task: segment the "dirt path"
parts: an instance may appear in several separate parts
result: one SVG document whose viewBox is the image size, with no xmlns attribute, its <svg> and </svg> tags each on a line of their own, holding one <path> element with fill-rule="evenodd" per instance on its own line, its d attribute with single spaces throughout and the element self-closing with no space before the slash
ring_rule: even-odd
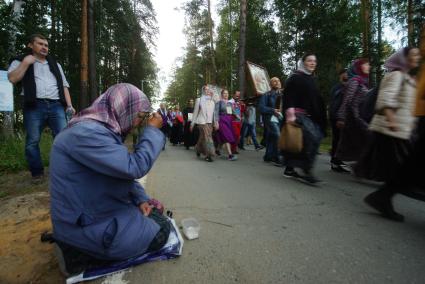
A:
<svg viewBox="0 0 425 284">
<path fill-rule="evenodd" d="M 64 279 L 61 275 L 53 252 L 53 245 L 41 242 L 40 237 L 43 232 L 51 230 L 51 225 L 49 211 L 49 196 L 47 192 L 38 192 L 21 196 L 17 196 L 0 200 L 0 266 L 0 283 L 63 283 Z"/>
</svg>

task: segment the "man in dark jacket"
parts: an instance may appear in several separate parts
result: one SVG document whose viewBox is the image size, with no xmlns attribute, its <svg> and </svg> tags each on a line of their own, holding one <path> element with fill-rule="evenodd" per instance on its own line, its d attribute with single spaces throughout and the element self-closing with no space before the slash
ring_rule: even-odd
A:
<svg viewBox="0 0 425 284">
<path fill-rule="evenodd" d="M 10 82 L 14 84 L 22 82 L 24 101 L 24 107 L 23 111 L 24 119 L 24 125 L 26 132 L 25 154 L 34 182 L 40 182 L 44 175 L 44 171 L 40 153 L 39 144 L 42 131 L 46 123 L 51 130 L 54 137 L 66 126 L 65 108 L 70 115 L 74 115 L 75 111 L 72 106 L 70 94 L 68 89 L 69 85 L 64 75 L 62 68 L 52 56 L 48 55 L 49 48 L 47 39 L 38 33 L 30 37 L 28 48 L 32 51 L 28 54 L 18 56 L 12 59 L 8 71 L 8 78 Z"/>
<path fill-rule="evenodd" d="M 280 80 L 276 76 L 270 80 L 270 82 L 272 89 L 260 97 L 258 107 L 261 114 L 263 118 L 264 126 L 267 130 L 266 145 L 266 152 L 263 158 L 266 163 L 272 161 L 278 163 L 279 163 L 278 154 L 278 141 L 280 133 L 280 129 L 282 118 L 280 107 L 281 97 L 281 84 Z"/>
</svg>

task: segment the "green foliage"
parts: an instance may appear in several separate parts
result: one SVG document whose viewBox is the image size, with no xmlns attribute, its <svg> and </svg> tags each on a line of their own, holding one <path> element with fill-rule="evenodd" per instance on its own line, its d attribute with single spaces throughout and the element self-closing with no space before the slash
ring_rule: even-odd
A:
<svg viewBox="0 0 425 284">
<path fill-rule="evenodd" d="M 284 53 L 287 55 L 285 62 L 287 72 L 291 69 L 295 69 L 297 61 L 301 58 L 304 53 L 311 52 L 316 54 L 318 59 L 318 64 L 317 73 L 319 80 L 319 84 L 325 97 L 335 80 L 338 69 L 348 66 L 353 59 L 359 56 L 361 51 L 360 8 L 358 4 L 351 1 L 330 1 L 322 0 L 313 2 L 300 0 L 290 1 L 280 1 L 276 0 L 275 3 L 278 17 L 280 20 L 279 28 L 281 32 Z"/>
<path fill-rule="evenodd" d="M 27 167 L 27 163 L 25 157 L 25 142 L 24 135 L 20 134 L 14 137 L 6 138 L 0 138 L 0 173 L 15 172 L 25 170 Z M 52 145 L 53 140 L 49 130 L 45 132 L 43 132 L 40 143 L 40 148 L 43 165 L 47 167 L 49 163 L 49 156 Z"/>
<path fill-rule="evenodd" d="M 296 68 L 297 62 L 305 52 L 314 52 L 318 59 L 318 67 L 316 73 L 322 93 L 326 99 L 330 89 L 337 79 L 337 73 L 341 68 L 349 66 L 353 59 L 362 56 L 362 30 L 360 1 L 342 0 L 252 0 L 248 1 L 246 47 L 246 59 L 267 68 L 270 76 L 277 76 L 283 80 Z M 185 31 L 188 41 L 186 52 L 178 63 L 171 82 L 166 93 L 166 100 L 172 104 L 185 102 L 189 98 L 197 96 L 201 85 L 210 82 L 211 64 L 209 60 L 207 21 L 204 0 L 188 0 L 183 7 L 186 17 L 186 26 Z M 219 0 L 219 9 L 220 23 L 217 29 L 215 52 L 218 72 L 217 84 L 234 91 L 237 85 L 238 48 L 239 30 L 239 0 Z M 407 1 L 393 0 L 377 0 L 372 2 L 370 9 L 372 31 L 371 56 L 374 72 L 381 71 L 383 62 L 393 51 L 389 43 L 383 40 L 378 48 L 377 39 L 377 25 L 377 2 L 382 1 L 383 12 L 382 17 L 385 23 L 390 23 L 385 17 L 392 17 L 394 24 L 402 25 L 401 30 L 407 30 Z M 420 25 L 425 20 L 425 0 L 412 0 L 413 8 L 414 36 L 417 44 Z"/>
<path fill-rule="evenodd" d="M 173 79 L 166 92 L 166 100 L 172 105 L 177 104 L 184 105 L 188 99 L 198 96 L 202 85 L 214 81 L 211 58 L 211 51 L 216 55 L 218 74 L 216 82 L 219 86 L 227 88 L 232 92 L 236 90 L 237 80 L 239 24 L 239 0 L 223 0 L 219 3 L 222 8 L 219 10 L 220 24 L 217 29 L 216 44 L 214 52 L 210 50 L 210 40 L 208 29 L 208 15 L 205 0 L 190 0 L 184 4 L 182 8 L 186 16 L 185 34 L 187 35 L 187 45 L 185 54 L 178 63 L 174 73 Z M 266 67 L 272 76 L 283 77 L 283 70 L 280 58 L 282 53 L 279 47 L 279 34 L 273 27 L 273 23 L 270 17 L 272 12 L 264 7 L 264 1 L 258 0 L 248 0 L 247 35 L 246 59 Z"/>
<path fill-rule="evenodd" d="M 10 56 L 9 49 L 7 44 L 10 39 L 10 24 L 12 21 L 12 5 L 9 3 L 8 5 L 4 0 L 0 0 L 0 20 L 0 34 L 0 69 L 6 69 L 8 64 L 7 64 Z"/>
<path fill-rule="evenodd" d="M 100 82 L 98 93 L 105 91 L 110 85 L 120 82 L 129 82 L 142 89 L 141 80 L 145 81 L 143 88 L 148 97 L 153 97 L 158 88 L 157 75 L 157 69 L 152 52 L 157 32 L 156 15 L 150 0 L 104 0 L 100 1 L 94 1 L 96 54 L 97 70 L 97 82 Z M 11 34 L 12 14 L 12 4 L 0 0 L 0 67 L 7 68 L 9 59 L 16 54 L 25 53 L 29 35 L 40 32 L 49 38 L 50 54 L 54 55 L 62 66 L 71 87 L 70 90 L 74 106 L 79 106 L 80 84 L 81 12 L 81 0 L 27 0 L 23 6 L 21 16 L 16 22 L 17 29 L 15 51 L 9 52 Z M 16 110 L 22 108 L 18 96 L 15 101 Z"/>
</svg>

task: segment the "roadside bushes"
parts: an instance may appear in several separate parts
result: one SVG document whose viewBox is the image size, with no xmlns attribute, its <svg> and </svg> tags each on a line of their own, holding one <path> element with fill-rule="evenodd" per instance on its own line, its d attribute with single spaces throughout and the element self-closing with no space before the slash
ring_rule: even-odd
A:
<svg viewBox="0 0 425 284">
<path fill-rule="evenodd" d="M 15 136 L 11 137 L 0 137 L 0 174 L 22 171 L 27 169 L 27 163 L 25 157 L 25 135 L 19 132 Z M 53 140 L 51 134 L 50 130 L 46 129 L 42 134 L 40 145 L 40 149 L 44 167 L 45 166 L 48 166 L 50 150 L 52 145 Z"/>
</svg>

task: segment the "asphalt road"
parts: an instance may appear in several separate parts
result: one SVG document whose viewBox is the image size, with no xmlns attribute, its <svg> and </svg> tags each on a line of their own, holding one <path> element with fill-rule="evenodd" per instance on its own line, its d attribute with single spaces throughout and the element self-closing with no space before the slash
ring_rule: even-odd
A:
<svg viewBox="0 0 425 284">
<path fill-rule="evenodd" d="M 248 150 L 241 153 L 238 161 L 232 162 L 218 158 L 212 164 L 196 158 L 194 151 L 188 151 L 181 147 L 169 146 L 161 155 L 148 177 L 147 189 L 151 196 L 162 201 L 168 209 L 173 211 L 174 217 L 179 225 L 182 218 L 196 217 L 201 223 L 200 239 L 185 241 L 182 257 L 174 260 L 145 264 L 124 273 L 98 281 L 100 283 L 306 283 L 425 283 L 425 203 L 399 196 L 395 200 L 396 209 L 406 216 L 406 223 L 397 223 L 382 218 L 362 202 L 363 197 L 375 189 L 376 185 L 361 183 L 349 175 L 330 172 L 327 155 L 320 155 L 315 170 L 317 176 L 324 181 L 320 187 L 313 187 L 282 177 L 283 169 L 262 162 L 262 152 Z"/>
</svg>

